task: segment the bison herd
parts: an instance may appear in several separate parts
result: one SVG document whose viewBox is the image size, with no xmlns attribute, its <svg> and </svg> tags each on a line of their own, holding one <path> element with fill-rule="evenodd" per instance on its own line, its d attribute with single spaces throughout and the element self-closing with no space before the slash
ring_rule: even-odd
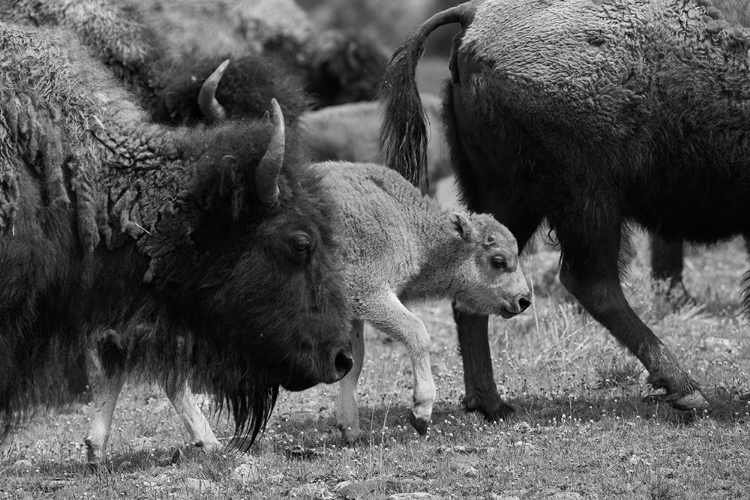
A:
<svg viewBox="0 0 750 500">
<path fill-rule="evenodd" d="M 90 465 L 102 463 L 118 394 L 128 376 L 148 376 L 160 382 L 197 447 L 222 447 L 193 399 L 193 390 L 208 393 L 235 419 L 235 446 L 246 449 L 265 427 L 281 387 L 293 391 L 341 381 L 336 421 L 347 443 L 360 437 L 355 391 L 364 356 L 363 325 L 367 321 L 406 345 L 414 368 L 413 427 L 424 434 L 436 395 L 429 362 L 429 332 L 403 302 L 437 298 L 452 299 L 464 369 L 466 409 L 496 420 L 514 411 L 497 393 L 489 347 L 487 315 L 510 317 L 528 308 L 531 299 L 517 256 L 543 221 L 555 232 L 562 248 L 561 281 L 580 303 L 645 365 L 651 383 L 678 410 L 707 409 L 710 403 L 676 358 L 630 308 L 621 288 L 619 254 L 628 245 L 626 225 L 640 224 L 679 250 L 683 241 L 712 242 L 750 231 L 750 31 L 728 22 L 709 0 L 597 1 L 475 0 L 434 14 L 388 60 L 384 49 L 370 38 L 337 31 L 320 31 L 292 0 L 213 1 L 143 0 L 9 0 L 0 5 L 0 332 L 0 421 L 3 436 L 32 409 L 76 402 L 93 386 L 93 413 L 86 443 Z M 424 99 L 434 128 L 428 136 L 423 103 L 415 85 L 415 69 L 430 32 L 452 22 L 462 29 L 454 38 L 442 98 Z M 454 171 L 468 212 L 443 212 L 425 192 L 424 170 L 433 180 Z"/>
</svg>

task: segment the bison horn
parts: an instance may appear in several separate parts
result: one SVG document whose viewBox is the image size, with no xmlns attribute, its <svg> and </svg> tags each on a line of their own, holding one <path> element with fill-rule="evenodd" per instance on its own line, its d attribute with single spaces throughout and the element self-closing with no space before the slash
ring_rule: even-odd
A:
<svg viewBox="0 0 750 500">
<path fill-rule="evenodd" d="M 271 117 L 274 127 L 268 147 L 256 171 L 255 179 L 256 183 L 256 194 L 262 203 L 269 206 L 273 206 L 277 202 L 279 194 L 278 179 L 284 157 L 285 145 L 285 128 L 282 112 L 276 99 L 271 99 Z"/>
<path fill-rule="evenodd" d="M 224 60 L 217 68 L 204 82 L 200 90 L 198 98 L 198 104 L 201 111 L 206 118 L 211 122 L 223 121 L 226 117 L 226 112 L 223 106 L 216 99 L 215 94 L 219 83 L 231 60 Z"/>
</svg>

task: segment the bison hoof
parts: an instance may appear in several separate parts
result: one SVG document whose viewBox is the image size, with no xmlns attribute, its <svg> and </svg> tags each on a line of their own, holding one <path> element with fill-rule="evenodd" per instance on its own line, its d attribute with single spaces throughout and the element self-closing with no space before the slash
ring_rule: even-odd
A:
<svg viewBox="0 0 750 500">
<path fill-rule="evenodd" d="M 427 420 L 416 417 L 412 411 L 409 416 L 410 422 L 419 435 L 425 435 L 427 431 L 429 422 Z"/>
<path fill-rule="evenodd" d="M 669 403 L 675 410 L 682 411 L 701 411 L 710 409 L 710 404 L 699 390 L 695 390 L 688 394 L 679 397 L 674 394 L 669 394 L 664 388 L 660 388 L 644 396 L 643 400 L 653 403 L 659 402 L 664 403 Z"/>
<path fill-rule="evenodd" d="M 497 421 L 506 419 L 516 411 L 511 405 L 506 403 L 498 396 L 489 400 L 480 398 L 474 395 L 467 395 L 463 401 L 464 407 L 467 412 L 479 411 L 488 421 Z"/>
<path fill-rule="evenodd" d="M 700 410 L 706 410 L 710 409 L 710 405 L 700 391 L 696 390 L 691 393 L 681 397 L 681 398 L 671 401 L 672 407 L 677 410 L 685 411 Z"/>
</svg>

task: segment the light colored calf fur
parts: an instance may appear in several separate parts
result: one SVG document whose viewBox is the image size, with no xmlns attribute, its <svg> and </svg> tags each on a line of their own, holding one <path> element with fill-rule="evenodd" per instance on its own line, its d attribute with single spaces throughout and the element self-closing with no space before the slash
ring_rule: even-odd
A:
<svg viewBox="0 0 750 500">
<path fill-rule="evenodd" d="M 500 315 L 510 317 L 523 311 L 530 304 L 530 293 L 519 265 L 516 241 L 510 231 L 489 215 L 441 210 L 433 199 L 424 196 L 396 172 L 380 165 L 328 162 L 317 166 L 340 204 L 344 222 L 343 259 L 346 265 L 345 274 L 355 317 L 352 332 L 354 366 L 341 382 L 337 406 L 337 424 L 346 442 L 355 441 L 360 435 L 356 388 L 364 357 L 363 326 L 365 321 L 406 345 L 413 365 L 414 379 L 413 407 L 410 422 L 421 435 L 425 433 L 431 416 L 435 395 L 435 385 L 431 375 L 429 355 L 430 337 L 423 323 L 402 304 L 407 302 L 446 298 L 454 300 L 458 306 L 475 313 Z"/>
<path fill-rule="evenodd" d="M 414 375 L 413 408 L 409 419 L 419 433 L 424 434 L 429 422 L 436 393 L 429 360 L 430 337 L 423 323 L 404 306 L 403 302 L 450 298 L 460 307 L 480 314 L 497 314 L 510 317 L 523 311 L 529 305 L 530 293 L 519 265 L 517 244 L 509 230 L 489 215 L 454 211 L 442 211 L 435 200 L 424 196 L 398 173 L 380 165 L 339 162 L 327 162 L 316 165 L 340 206 L 343 226 L 341 250 L 344 254 L 345 274 L 355 315 L 351 331 L 354 366 L 341 382 L 337 403 L 337 424 L 346 442 L 354 442 L 360 434 L 356 389 L 364 358 L 363 326 L 365 321 L 406 345 L 412 362 Z M 89 463 L 93 465 L 104 460 L 104 451 L 111 426 L 114 404 L 125 380 L 122 375 L 104 382 L 96 393 L 93 414 L 86 441 Z M 183 421 L 192 445 L 214 451 L 221 446 L 194 400 L 186 381 L 176 381 L 173 387 L 164 390 Z"/>
<path fill-rule="evenodd" d="M 299 118 L 307 137 L 308 145 L 316 161 L 327 161 L 331 160 L 364 163 L 382 163 L 379 151 L 379 136 L 381 125 L 380 102 L 361 102 L 327 107 L 305 113 Z M 441 99 L 433 94 L 422 94 L 422 100 L 428 120 L 427 172 L 428 184 L 428 194 L 434 197 L 440 180 L 453 174 L 440 115 Z"/>
</svg>

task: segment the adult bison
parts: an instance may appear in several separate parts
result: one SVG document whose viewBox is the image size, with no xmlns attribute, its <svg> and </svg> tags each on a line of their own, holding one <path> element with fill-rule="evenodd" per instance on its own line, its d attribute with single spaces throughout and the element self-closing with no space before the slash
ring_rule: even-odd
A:
<svg viewBox="0 0 750 500">
<path fill-rule="evenodd" d="M 174 92 L 191 92 L 200 87 L 200 77 L 205 78 L 224 58 L 232 59 L 216 95 L 228 108 L 241 99 L 265 97 L 270 90 L 276 92 L 289 123 L 303 110 L 298 96 L 290 92 L 290 87 L 303 87 L 309 97 L 304 102 L 304 108 L 373 99 L 388 58 L 380 46 L 368 38 L 336 31 L 318 32 L 304 12 L 291 0 L 215 1 L 178 2 L 171 0 L 129 0 L 125 2 L 110 0 L 6 0 L 0 3 L 0 20 L 16 24 L 65 27 L 77 33 L 99 59 L 113 70 L 130 91 L 135 92 L 146 109 L 155 111 L 155 119 L 179 121 L 195 110 L 174 99 Z M 241 97 L 232 97 L 239 88 Z M 230 84 L 232 92 L 225 90 Z"/>
<path fill-rule="evenodd" d="M 463 30 L 455 37 L 444 94 L 444 115 L 453 163 L 464 200 L 472 210 L 492 213 L 513 232 L 522 248 L 545 218 L 555 231 L 562 248 L 561 281 L 580 303 L 646 366 L 651 386 L 666 390 L 666 399 L 678 409 L 709 407 L 696 382 L 682 369 L 674 355 L 637 316 L 626 301 L 620 284 L 618 257 L 623 241 L 622 225 L 632 221 L 668 238 L 712 242 L 750 229 L 750 78 L 747 31 L 728 25 L 706 0 L 573 0 L 565 2 L 492 0 L 462 4 L 438 14 L 422 25 L 393 55 L 384 79 L 385 119 L 382 135 L 389 164 L 414 180 L 424 162 L 425 131 L 413 74 L 427 35 L 440 25 L 459 22 Z M 499 398 L 492 375 L 486 317 L 455 311 L 465 371 L 466 406 L 494 420 L 513 410 Z"/>
<path fill-rule="evenodd" d="M 116 351 L 122 347 L 110 339 L 112 331 L 133 342 L 151 334 L 150 368 L 168 384 L 187 378 L 216 395 L 236 419 L 236 433 L 256 437 L 273 408 L 279 385 L 294 391 L 343 378 L 352 365 L 348 305 L 335 236 L 336 206 L 317 173 L 304 166 L 293 138 L 286 137 L 280 109 L 273 103 L 272 121 L 227 122 L 213 127 L 168 127 L 152 124 L 113 77 L 70 32 L 51 28 L 43 30 L 0 23 L 0 175 L 0 340 L 0 420 L 7 430 L 15 417 L 31 406 L 69 401 L 75 390 L 67 383 L 71 367 L 79 374 L 87 350 L 98 344 L 105 372 L 120 370 L 127 361 Z M 181 356 L 187 338 L 192 351 L 187 363 Z"/>
<path fill-rule="evenodd" d="M 292 0 L 194 0 L 187 2 L 180 0 L 126 0 L 125 4 L 139 10 L 163 36 L 167 50 L 176 59 L 230 55 L 234 58 L 255 54 L 274 55 L 286 61 L 302 79 L 308 92 L 314 97 L 316 104 L 323 106 L 373 99 L 388 60 L 386 52 L 376 40 L 360 33 L 335 30 L 320 30 L 306 12 Z"/>
<path fill-rule="evenodd" d="M 692 300 L 683 282 L 683 265 L 684 255 L 682 241 L 669 240 L 658 234 L 652 234 L 650 241 L 652 274 L 655 278 L 667 281 L 672 294 L 676 300 L 675 304 L 679 305 Z M 720 9 L 726 20 L 750 28 L 750 5 L 736 0 L 712 0 L 713 6 Z M 750 235 L 744 234 L 745 247 L 750 250 Z"/>
</svg>

